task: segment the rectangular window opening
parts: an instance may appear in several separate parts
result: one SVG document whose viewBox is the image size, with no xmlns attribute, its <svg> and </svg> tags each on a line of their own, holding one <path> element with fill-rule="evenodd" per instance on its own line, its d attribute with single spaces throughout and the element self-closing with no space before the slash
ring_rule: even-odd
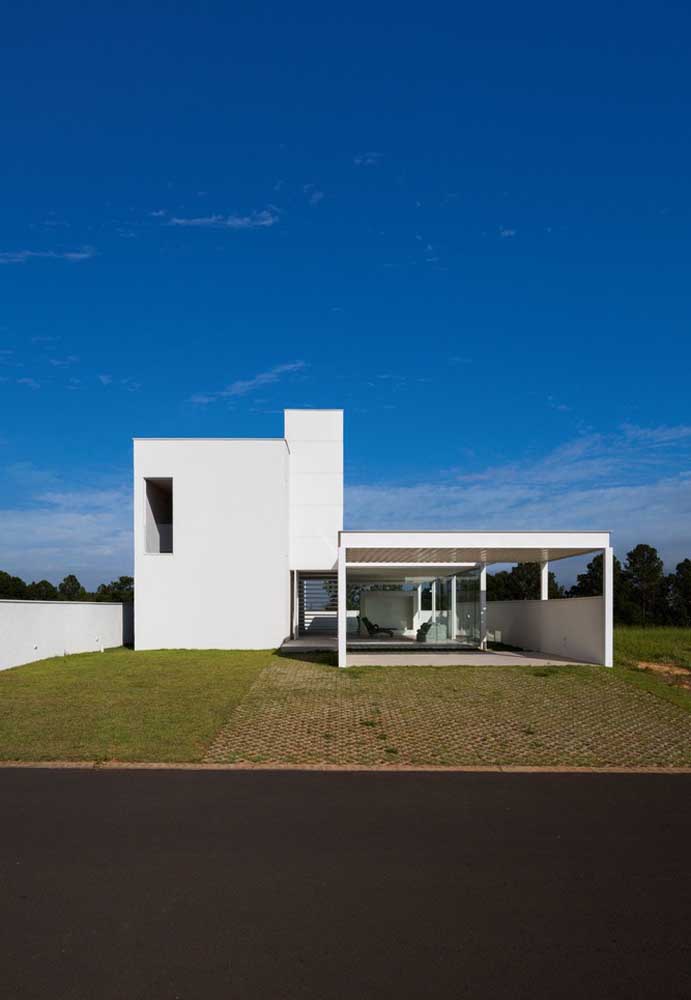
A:
<svg viewBox="0 0 691 1000">
<path fill-rule="evenodd" d="M 149 478 L 145 480 L 146 494 L 146 512 L 145 547 L 146 553 L 173 553 L 173 478 Z"/>
</svg>

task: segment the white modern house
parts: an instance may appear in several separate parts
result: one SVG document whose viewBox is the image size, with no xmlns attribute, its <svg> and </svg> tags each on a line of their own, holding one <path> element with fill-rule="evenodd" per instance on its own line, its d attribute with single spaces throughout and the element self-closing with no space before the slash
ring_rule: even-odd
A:
<svg viewBox="0 0 691 1000">
<path fill-rule="evenodd" d="M 285 410 L 284 437 L 272 439 L 134 439 L 135 645 L 137 649 L 178 648 L 260 649 L 280 647 L 284 643 L 337 650 L 339 666 L 347 666 L 350 654 L 366 649 L 374 663 L 381 652 L 413 652 L 419 661 L 432 651 L 485 650 L 492 639 L 554 657 L 612 665 L 612 549 L 607 531 L 348 531 L 343 529 L 343 414 L 341 410 Z M 603 596 L 548 601 L 548 564 L 559 559 L 603 552 Z M 541 600 L 488 603 L 486 599 L 487 568 L 494 564 L 535 562 L 541 565 Z"/>
</svg>

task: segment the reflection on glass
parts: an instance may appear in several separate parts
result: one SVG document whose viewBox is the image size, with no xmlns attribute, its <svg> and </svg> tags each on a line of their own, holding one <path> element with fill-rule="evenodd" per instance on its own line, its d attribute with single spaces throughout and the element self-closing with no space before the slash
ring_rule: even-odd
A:
<svg viewBox="0 0 691 1000">
<path fill-rule="evenodd" d="M 474 568 L 456 576 L 456 604 L 457 638 L 462 641 L 475 646 L 479 645 L 481 640 L 480 615 L 480 568 Z"/>
</svg>

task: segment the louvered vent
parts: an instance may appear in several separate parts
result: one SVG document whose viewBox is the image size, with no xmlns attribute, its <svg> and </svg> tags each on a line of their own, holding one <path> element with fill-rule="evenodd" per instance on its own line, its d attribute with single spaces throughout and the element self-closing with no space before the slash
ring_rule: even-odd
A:
<svg viewBox="0 0 691 1000">
<path fill-rule="evenodd" d="M 336 574 L 302 574 L 298 576 L 299 636 L 324 635 L 337 635 L 337 599 L 338 587 Z"/>
</svg>

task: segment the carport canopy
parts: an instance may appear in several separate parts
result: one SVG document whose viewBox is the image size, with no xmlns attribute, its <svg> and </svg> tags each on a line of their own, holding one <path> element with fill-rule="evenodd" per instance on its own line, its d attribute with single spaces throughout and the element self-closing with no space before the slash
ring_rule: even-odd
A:
<svg viewBox="0 0 691 1000">
<path fill-rule="evenodd" d="M 549 562 L 601 552 L 604 556 L 603 588 L 607 655 L 605 664 L 612 666 L 612 569 L 613 556 L 609 531 L 364 531 L 340 531 L 338 557 L 338 630 L 339 666 L 346 666 L 346 581 L 416 578 L 450 575 L 471 567 L 480 567 L 484 574 L 489 565 L 524 562 L 542 564 L 542 596 L 546 599 Z"/>
</svg>

